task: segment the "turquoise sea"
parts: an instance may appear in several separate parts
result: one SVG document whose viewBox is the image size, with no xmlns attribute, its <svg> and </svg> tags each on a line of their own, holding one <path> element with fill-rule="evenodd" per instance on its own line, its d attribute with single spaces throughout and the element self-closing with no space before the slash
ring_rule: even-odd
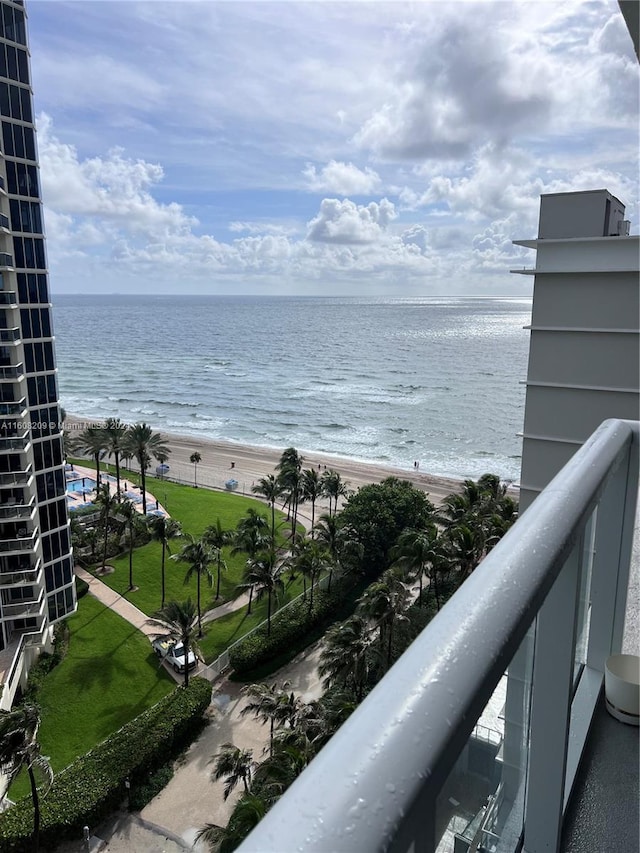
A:
<svg viewBox="0 0 640 853">
<path fill-rule="evenodd" d="M 145 420 L 157 429 L 277 448 L 291 446 L 412 469 L 415 460 L 423 471 L 441 475 L 477 477 L 488 470 L 516 480 L 519 472 L 526 369 L 531 300 L 523 298 L 301 298 L 297 297 L 95 296 L 61 295 L 53 297 L 61 403 L 69 412 L 90 418 L 117 416 L 127 421 Z"/>
</svg>

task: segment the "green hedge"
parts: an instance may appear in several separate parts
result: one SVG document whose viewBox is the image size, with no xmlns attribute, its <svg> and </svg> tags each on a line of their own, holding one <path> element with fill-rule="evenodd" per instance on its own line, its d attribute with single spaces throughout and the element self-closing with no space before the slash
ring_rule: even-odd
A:
<svg viewBox="0 0 640 853">
<path fill-rule="evenodd" d="M 330 593 L 325 590 L 314 591 L 313 611 L 309 614 L 309 592 L 306 601 L 302 598 L 271 618 L 271 633 L 267 635 L 266 626 L 260 629 L 239 643 L 230 650 L 230 665 L 236 675 L 240 675 L 251 671 L 284 652 L 295 642 L 333 614 L 340 605 L 345 595 L 346 587 L 341 581 L 335 581 Z"/>
<path fill-rule="evenodd" d="M 82 838 L 82 826 L 93 828 L 117 808 L 126 797 L 125 780 L 129 779 L 133 787 L 145 782 L 151 774 L 178 754 L 201 730 L 204 712 L 211 700 L 211 683 L 197 676 L 190 681 L 189 689 L 178 688 L 85 755 L 80 757 L 55 777 L 53 785 L 41 805 L 41 843 L 43 848 L 54 849 L 65 839 Z M 33 809 L 30 797 L 26 797 L 0 815 L 0 851 L 10 853 L 30 853 L 33 822 Z"/>
</svg>

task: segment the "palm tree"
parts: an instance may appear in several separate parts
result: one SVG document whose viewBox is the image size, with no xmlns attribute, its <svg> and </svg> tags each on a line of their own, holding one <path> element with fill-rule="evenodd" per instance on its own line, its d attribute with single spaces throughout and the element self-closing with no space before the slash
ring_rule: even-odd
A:
<svg viewBox="0 0 640 853">
<path fill-rule="evenodd" d="M 273 547 L 268 550 L 247 561 L 253 578 L 253 582 L 258 601 L 266 594 L 268 598 L 267 623 L 267 635 L 270 635 L 271 625 L 272 604 L 273 598 L 277 598 L 280 593 L 284 591 L 284 585 L 280 576 L 282 568 L 279 562 L 279 555 Z"/>
<path fill-rule="evenodd" d="M 231 551 L 232 555 L 244 552 L 250 557 L 254 557 L 259 551 L 265 550 L 270 543 L 269 526 L 268 520 L 254 509 L 249 507 L 244 515 L 237 523 Z"/>
<path fill-rule="evenodd" d="M 203 540 L 198 541 L 188 534 L 185 537 L 187 542 L 178 554 L 172 555 L 171 559 L 190 564 L 184 579 L 185 586 L 195 574 L 197 585 L 197 606 L 198 628 L 198 637 L 203 637 L 201 618 L 201 580 L 203 576 L 206 580 L 207 584 L 211 587 L 213 583 L 213 577 L 209 568 L 215 557 L 210 547 Z"/>
<path fill-rule="evenodd" d="M 372 643 L 371 629 L 365 619 L 356 614 L 344 622 L 333 626 L 326 632 L 318 669 L 319 675 L 324 679 L 323 684 L 326 689 L 338 685 L 353 690 L 358 703 L 362 700 L 369 673 L 369 655 Z"/>
<path fill-rule="evenodd" d="M 329 500 L 329 515 L 335 515 L 337 511 L 338 498 L 347 496 L 348 492 L 347 486 L 342 480 L 341 475 L 336 471 L 331 469 L 324 472 L 321 479 L 322 492 Z M 333 514 L 332 511 L 332 500 L 333 502 Z"/>
<path fill-rule="evenodd" d="M 284 681 L 280 687 L 275 682 L 269 685 L 259 682 L 245 686 L 242 691 L 247 696 L 254 700 L 247 703 L 240 713 L 242 717 L 252 714 L 263 723 L 269 722 L 270 727 L 270 753 L 273 753 L 274 733 L 276 726 L 281 726 L 287 723 L 293 728 L 302 703 L 292 693 L 286 692 L 290 682 Z"/>
<path fill-rule="evenodd" d="M 250 784 L 254 765 L 253 758 L 253 753 L 251 749 L 243 750 L 228 742 L 223 744 L 218 752 L 211 760 L 215 765 L 211 775 L 212 782 L 226 776 L 223 797 L 225 802 L 239 782 L 243 783 L 245 793 L 250 793 Z"/>
<path fill-rule="evenodd" d="M 313 606 L 314 586 L 322 571 L 329 568 L 331 564 L 331 558 L 329 552 L 321 543 L 311 540 L 306 540 L 300 546 L 293 557 L 288 561 L 288 565 L 295 571 L 299 571 L 303 575 L 304 585 L 304 596 L 306 600 L 306 579 L 309 578 L 310 588 L 309 613 L 312 613 Z"/>
<path fill-rule="evenodd" d="M 142 510 L 145 517 L 147 508 L 146 501 L 146 472 L 151 462 L 152 457 L 158 459 L 159 454 L 167 458 L 171 451 L 164 442 L 163 435 L 154 432 L 146 423 L 137 423 L 129 428 L 126 445 L 132 456 L 136 458 L 140 467 L 141 481 L 141 487 L 143 502 Z"/>
<path fill-rule="evenodd" d="M 284 450 L 276 467 L 279 473 L 277 478 L 281 486 L 281 493 L 285 498 L 285 503 L 288 507 L 288 511 L 291 518 L 292 530 L 292 537 L 295 537 L 297 521 L 298 506 L 302 490 L 302 467 L 304 460 L 295 448 L 291 447 Z"/>
<path fill-rule="evenodd" d="M 108 435 L 105 427 L 94 426 L 90 426 L 82 430 L 73 442 L 73 449 L 83 455 L 91 456 L 95 462 L 96 468 L 96 487 L 101 486 L 100 461 L 106 456 L 108 445 Z"/>
<path fill-rule="evenodd" d="M 436 553 L 438 533 L 435 524 L 430 524 L 421 530 L 411 529 L 405 530 L 398 539 L 397 545 L 391 550 L 390 555 L 395 565 L 405 572 L 409 580 L 413 581 L 418 580 L 419 586 L 418 604 L 422 607 L 423 578 L 425 573 L 438 557 Z"/>
<path fill-rule="evenodd" d="M 307 500 L 311 502 L 311 537 L 314 538 L 315 512 L 316 501 L 322 494 L 322 487 L 321 480 L 316 469 L 307 469 L 302 472 L 301 497 L 303 501 Z"/>
<path fill-rule="evenodd" d="M 279 481 L 274 475 L 271 474 L 266 477 L 260 479 L 257 484 L 252 486 L 252 492 L 263 497 L 268 503 L 271 508 L 271 531 L 272 543 L 275 544 L 275 502 L 282 494 L 282 487 Z"/>
<path fill-rule="evenodd" d="M 161 567 L 161 608 L 165 603 L 165 561 L 166 553 L 171 554 L 170 541 L 181 536 L 182 532 L 180 523 L 173 519 L 163 516 L 153 516 L 148 522 L 150 532 L 153 540 L 160 542 L 162 546 Z"/>
<path fill-rule="evenodd" d="M 53 781 L 53 772 L 47 757 L 41 755 L 38 734 L 40 719 L 38 709 L 30 704 L 12 710 L 0 712 L 0 771 L 3 775 L 6 787 L 5 792 L 16 778 L 22 769 L 26 769 L 29 777 L 34 813 L 34 819 L 31 849 L 36 853 L 39 849 L 40 816 L 40 796 L 45 797 Z M 39 792 L 35 773 L 36 769 L 44 777 L 43 791 Z"/>
<path fill-rule="evenodd" d="M 194 488 L 197 488 L 197 465 L 201 462 L 202 458 L 199 452 L 195 451 L 195 452 L 191 454 L 189 460 L 194 466 Z"/>
<path fill-rule="evenodd" d="M 134 503 L 128 499 L 119 504 L 117 510 L 118 514 L 117 518 L 122 521 L 124 526 L 126 543 L 128 547 L 129 565 L 129 590 L 134 590 L 133 575 L 133 551 L 137 533 L 141 532 L 145 527 L 145 521 L 138 512 Z"/>
<path fill-rule="evenodd" d="M 261 797 L 252 793 L 244 793 L 237 802 L 230 817 L 226 828 L 220 827 L 214 824 L 206 824 L 196 835 L 195 841 L 201 841 L 210 845 L 217 845 L 217 853 L 232 853 L 257 825 L 267 812 L 267 802 Z"/>
<path fill-rule="evenodd" d="M 109 483 L 98 487 L 95 502 L 100 508 L 100 521 L 104 528 L 102 567 L 103 572 L 105 570 L 106 564 L 108 542 L 109 526 L 109 521 L 114 515 L 118 506 L 118 501 L 116 495 L 111 495 Z"/>
<path fill-rule="evenodd" d="M 120 463 L 124 446 L 126 445 L 128 426 L 124 424 L 117 418 L 108 418 L 104 428 L 106 440 L 106 451 L 108 457 L 114 456 L 116 472 L 116 494 L 119 500 L 120 490 Z"/>
<path fill-rule="evenodd" d="M 220 596 L 221 568 L 227 568 L 226 563 L 222 557 L 222 549 L 233 541 L 234 537 L 234 531 L 223 528 L 219 518 L 217 518 L 215 523 L 206 528 L 202 535 L 203 542 L 210 546 L 214 554 L 217 568 L 216 601 Z"/>
<path fill-rule="evenodd" d="M 355 566 L 360 566 L 364 549 L 362 544 L 352 537 L 349 528 L 340 526 L 337 515 L 322 514 L 315 528 L 316 540 L 324 546 L 330 555 L 330 565 L 328 591 L 331 591 L 331 584 L 334 570 L 344 573 Z"/>
<path fill-rule="evenodd" d="M 199 619 L 195 604 L 188 598 L 185 602 L 179 602 L 172 600 L 168 601 L 161 609 L 154 613 L 150 621 L 152 625 L 159 627 L 175 642 L 183 645 L 185 657 L 184 688 L 188 687 L 189 679 L 188 659 L 190 649 L 198 656 L 199 652 L 196 637 Z"/>
<path fill-rule="evenodd" d="M 358 601 L 358 611 L 379 627 L 380 648 L 382 657 L 385 641 L 387 648 L 386 663 L 387 669 L 391 664 L 393 629 L 396 621 L 402 621 L 406 619 L 405 612 L 409 606 L 410 594 L 396 573 L 392 570 L 388 570 L 383 573 L 382 579 L 370 585 Z"/>
</svg>

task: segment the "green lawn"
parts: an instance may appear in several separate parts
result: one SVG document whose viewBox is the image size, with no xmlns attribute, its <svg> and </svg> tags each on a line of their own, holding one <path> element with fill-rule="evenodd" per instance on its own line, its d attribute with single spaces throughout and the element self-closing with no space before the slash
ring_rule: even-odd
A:
<svg viewBox="0 0 640 853">
<path fill-rule="evenodd" d="M 219 518 L 224 529 L 235 529 L 237 523 L 250 506 L 270 518 L 270 509 L 262 502 L 235 494 L 191 487 L 149 477 L 147 481 L 149 492 L 155 496 L 174 518 L 181 522 L 183 531 L 197 537 Z M 161 606 L 161 545 L 155 541 L 134 550 L 133 577 L 137 590 L 129 591 L 128 555 L 124 554 L 108 561 L 116 570 L 113 574 L 100 577 L 104 582 L 150 616 Z M 232 557 L 228 548 L 223 552 L 228 569 L 222 571 L 220 600 L 215 602 L 215 579 L 212 589 L 202 582 L 201 592 L 203 612 L 232 598 L 241 579 L 246 558 L 242 553 Z M 194 578 L 186 587 L 183 580 L 189 565 L 167 558 L 165 571 L 166 585 L 166 599 L 184 600 L 189 596 L 196 600 L 196 582 Z M 171 543 L 172 553 L 178 552 L 182 546 L 179 539 Z M 278 520 L 284 519 L 283 513 L 277 512 Z M 212 574 L 217 572 L 217 566 L 211 565 Z"/>
<path fill-rule="evenodd" d="M 79 601 L 77 613 L 67 619 L 70 632 L 68 651 L 64 659 L 45 679 L 37 698 L 42 710 L 40 737 L 43 754 L 48 755 L 55 771 L 61 770 L 79 755 L 83 754 L 134 717 L 157 702 L 173 688 L 176 683 L 158 662 L 147 637 L 88 594 Z M 17 780 L 11 791 L 12 799 L 29 793 L 27 777 Z"/>
</svg>

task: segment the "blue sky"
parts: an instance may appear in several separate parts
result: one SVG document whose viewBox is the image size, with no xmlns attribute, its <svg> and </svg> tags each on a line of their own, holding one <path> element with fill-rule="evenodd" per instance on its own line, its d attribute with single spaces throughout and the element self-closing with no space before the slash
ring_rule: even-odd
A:
<svg viewBox="0 0 640 853">
<path fill-rule="evenodd" d="M 606 187 L 625 202 L 636 233 L 638 214 L 638 65 L 617 3 L 586 0 L 503 2 L 263 2 L 66 0 L 28 0 L 27 5 L 52 292 L 222 293 L 328 295 L 526 295 L 531 282 L 508 274 L 509 267 L 531 263 L 531 253 L 511 246 L 511 239 L 535 236 L 540 193 Z"/>
</svg>

